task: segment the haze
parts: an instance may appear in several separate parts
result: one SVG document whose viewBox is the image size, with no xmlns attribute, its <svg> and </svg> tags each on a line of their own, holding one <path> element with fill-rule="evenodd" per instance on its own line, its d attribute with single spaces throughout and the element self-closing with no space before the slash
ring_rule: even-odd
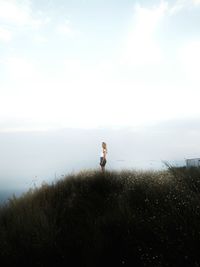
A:
<svg viewBox="0 0 200 267">
<path fill-rule="evenodd" d="M 109 151 L 107 169 L 129 168 L 163 168 L 162 160 L 183 163 L 186 157 L 199 157 L 199 123 L 200 113 L 199 109 L 200 67 L 200 0 L 161 0 L 122 1 L 112 0 L 67 0 L 0 0 L 0 149 L 0 188 L 26 188 L 35 180 L 39 185 L 43 180 L 49 181 L 69 172 L 87 168 L 98 168 L 101 142 L 107 142 Z"/>
</svg>

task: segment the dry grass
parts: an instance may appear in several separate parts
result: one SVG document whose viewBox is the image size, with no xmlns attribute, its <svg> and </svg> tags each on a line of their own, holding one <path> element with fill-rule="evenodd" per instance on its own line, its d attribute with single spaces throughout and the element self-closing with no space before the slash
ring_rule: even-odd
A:
<svg viewBox="0 0 200 267">
<path fill-rule="evenodd" d="M 14 197 L 0 209 L 0 259 L 4 266 L 18 266 L 22 264 L 29 266 L 49 266 L 53 264 L 60 266 L 102 266 L 106 263 L 115 266 L 168 266 L 172 267 L 185 266 L 200 266 L 199 248 L 200 244 L 200 169 L 193 169 L 177 168 L 170 166 L 167 171 L 136 171 L 132 170 L 106 171 L 104 174 L 96 170 L 83 170 L 76 174 L 71 174 L 49 185 L 45 184 L 40 188 L 32 189 L 19 198 Z"/>
</svg>

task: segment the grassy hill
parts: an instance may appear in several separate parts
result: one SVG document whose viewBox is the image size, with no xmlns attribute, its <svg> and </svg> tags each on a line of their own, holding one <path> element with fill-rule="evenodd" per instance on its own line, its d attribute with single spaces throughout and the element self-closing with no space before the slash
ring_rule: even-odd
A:
<svg viewBox="0 0 200 267">
<path fill-rule="evenodd" d="M 151 266 L 155 267 L 168 266 L 172 267 L 185 266 L 200 266 L 199 248 L 200 244 L 200 170 L 194 168 L 190 169 L 170 167 L 167 171 L 106 171 L 104 174 L 96 170 L 86 170 L 73 175 L 69 175 L 62 179 L 49 185 L 45 184 L 40 188 L 35 188 L 18 198 L 12 197 L 7 204 L 0 207 L 0 262 L 1 266 L 51 266 L 82 266 L 87 267 L 106 266 Z"/>
</svg>

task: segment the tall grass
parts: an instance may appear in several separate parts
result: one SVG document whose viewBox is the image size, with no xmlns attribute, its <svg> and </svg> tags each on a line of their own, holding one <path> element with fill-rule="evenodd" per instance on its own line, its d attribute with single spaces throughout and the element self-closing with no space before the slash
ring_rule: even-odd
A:
<svg viewBox="0 0 200 267">
<path fill-rule="evenodd" d="M 13 197 L 5 205 L 0 207 L 0 261 L 6 266 L 20 266 L 24 264 L 28 266 L 81 266 L 89 267 L 110 265 L 117 266 L 151 266 L 155 267 L 164 266 L 176 267 L 181 266 L 200 266 L 199 248 L 200 244 L 200 170 L 195 168 L 189 169 L 169 166 L 168 171 L 139 171 L 129 170 L 100 172 L 96 170 L 87 170 L 72 174 L 49 185 L 45 184 L 41 187 L 30 190 L 19 198 Z"/>
</svg>

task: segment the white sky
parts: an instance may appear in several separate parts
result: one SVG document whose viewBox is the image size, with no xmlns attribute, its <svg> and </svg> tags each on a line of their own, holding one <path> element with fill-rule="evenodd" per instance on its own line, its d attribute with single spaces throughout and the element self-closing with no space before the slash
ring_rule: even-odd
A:
<svg viewBox="0 0 200 267">
<path fill-rule="evenodd" d="M 200 113 L 199 109 L 200 85 L 200 34 L 199 30 L 200 22 L 200 0 L 154 1 L 107 1 L 68 1 L 0 0 L 0 131 L 37 130 L 68 127 L 85 128 L 136 126 L 145 125 L 165 120 L 198 117 Z"/>
</svg>

